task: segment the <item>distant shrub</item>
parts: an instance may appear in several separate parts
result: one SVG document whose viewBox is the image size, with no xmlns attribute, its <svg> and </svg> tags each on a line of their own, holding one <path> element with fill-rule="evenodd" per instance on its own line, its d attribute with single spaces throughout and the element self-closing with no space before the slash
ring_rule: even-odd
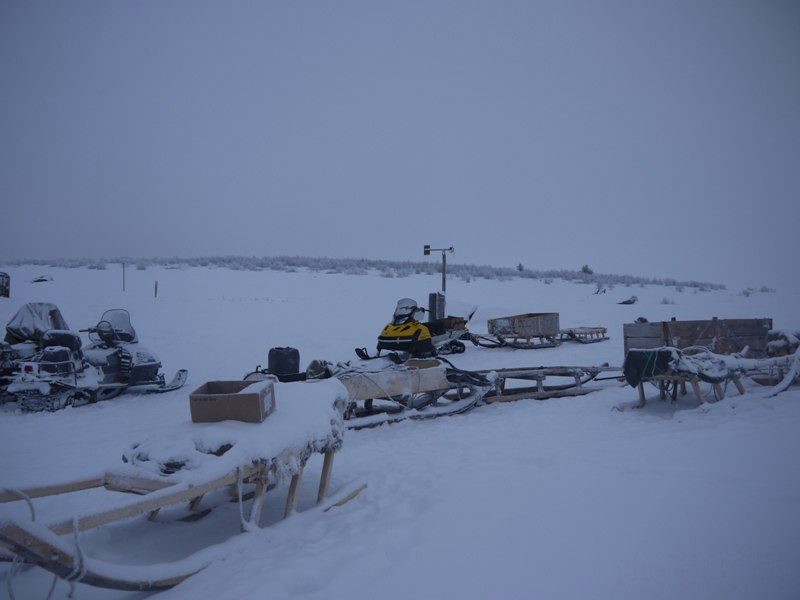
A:
<svg viewBox="0 0 800 600">
<path fill-rule="evenodd" d="M 663 305 L 671 305 L 675 304 L 675 301 L 669 298 L 665 297 L 661 299 L 660 303 Z"/>
<path fill-rule="evenodd" d="M 775 293 L 776 290 L 767 286 L 762 286 L 759 291 L 762 293 Z"/>
<path fill-rule="evenodd" d="M 5 261 L 10 265 L 34 265 L 67 268 L 90 268 L 98 270 L 105 269 L 105 263 L 118 264 L 122 262 L 133 265 L 141 271 L 151 266 L 172 269 L 190 267 L 206 267 L 253 271 L 272 270 L 290 273 L 302 270 L 324 273 L 344 273 L 354 275 L 379 274 L 392 271 L 394 277 L 404 277 L 411 274 L 424 275 L 438 275 L 441 269 L 436 261 L 416 262 L 353 258 L 338 258 L 283 256 L 264 257 L 222 256 L 205 256 L 190 258 L 168 257 L 164 258 L 142 258 L 120 257 L 113 259 L 58 259 Z M 529 270 L 520 263 L 515 267 L 498 267 L 486 265 L 462 264 L 448 264 L 448 274 L 466 281 L 476 278 L 505 281 L 515 278 L 534 279 L 550 284 L 557 279 L 567 282 L 598 285 L 608 290 L 614 285 L 638 285 L 643 288 L 649 285 L 685 286 L 696 291 L 725 290 L 725 285 L 690 281 L 679 281 L 669 278 L 655 278 L 627 275 L 597 274 L 586 264 L 579 270 Z"/>
</svg>

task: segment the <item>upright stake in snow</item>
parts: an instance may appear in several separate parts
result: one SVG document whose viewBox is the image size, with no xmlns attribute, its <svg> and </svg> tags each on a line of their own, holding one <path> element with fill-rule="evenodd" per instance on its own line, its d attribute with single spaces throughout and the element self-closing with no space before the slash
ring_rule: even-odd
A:
<svg viewBox="0 0 800 600">
<path fill-rule="evenodd" d="M 126 263 L 122 261 L 122 291 L 125 292 L 126 290 Z"/>
<path fill-rule="evenodd" d="M 154 286 L 154 297 L 157 298 L 158 294 L 158 282 L 156 279 Z"/>
</svg>

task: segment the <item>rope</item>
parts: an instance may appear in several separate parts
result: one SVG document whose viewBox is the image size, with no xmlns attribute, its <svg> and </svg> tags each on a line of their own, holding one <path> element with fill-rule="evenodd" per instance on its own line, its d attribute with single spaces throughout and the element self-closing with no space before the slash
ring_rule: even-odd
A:
<svg viewBox="0 0 800 600">
<path fill-rule="evenodd" d="M 31 521 L 36 521 L 35 510 L 31 498 L 26 494 L 22 491 L 18 489 L 8 488 L 2 488 L 2 491 L 15 495 L 26 502 L 28 506 L 31 513 Z"/>
<path fill-rule="evenodd" d="M 13 590 L 13 580 L 15 576 L 19 569 L 19 565 L 23 562 L 19 555 L 15 555 L 10 567 L 9 572 L 7 576 L 7 589 L 10 600 L 17 600 Z"/>
<path fill-rule="evenodd" d="M 85 574 L 86 570 L 85 568 L 83 551 L 79 541 L 79 524 L 76 516 L 73 516 L 72 522 L 74 543 L 75 547 L 75 558 L 77 559 L 71 573 L 66 576 L 65 579 L 70 582 L 71 585 L 70 598 L 74 590 L 74 582 L 81 579 Z"/>
<path fill-rule="evenodd" d="M 243 531 L 246 526 L 246 522 L 244 516 L 242 495 L 243 484 L 242 475 L 240 467 L 236 467 L 237 475 L 237 491 L 238 503 L 240 518 L 240 525 Z"/>
<path fill-rule="evenodd" d="M 52 582 L 45 600 L 50 600 L 55 589 L 56 584 L 58 580 L 58 576 L 55 574 L 53 574 Z"/>
</svg>

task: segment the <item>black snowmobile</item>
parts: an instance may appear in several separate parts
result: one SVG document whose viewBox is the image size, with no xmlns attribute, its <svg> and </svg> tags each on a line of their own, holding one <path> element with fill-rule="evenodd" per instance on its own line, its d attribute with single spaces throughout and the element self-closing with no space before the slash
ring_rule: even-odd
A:
<svg viewBox="0 0 800 600">
<path fill-rule="evenodd" d="M 89 333 L 90 344 L 82 348 L 79 334 L 67 329 L 49 329 L 42 334 L 39 351 L 28 360 L 20 362 L 19 371 L 7 388 L 22 409 L 28 411 L 53 411 L 70 406 L 78 406 L 112 398 L 125 391 L 142 393 L 165 392 L 180 388 L 186 381 L 188 372 L 184 369 L 179 370 L 169 385 L 159 371 L 162 362 L 148 350 L 138 345 L 138 337 L 131 324 L 128 310 L 114 309 L 105 312 L 96 326 L 81 331 Z"/>
<path fill-rule="evenodd" d="M 59 310 L 54 304 L 36 302 L 23 305 L 6 325 L 6 331 L 4 341 L 0 343 L 0 402 L 14 399 L 7 394 L 6 389 L 15 376 L 22 361 L 31 359 L 41 347 L 42 334 L 51 329 L 69 329 Z"/>
<path fill-rule="evenodd" d="M 466 327 L 467 319 L 449 316 L 443 319 L 433 320 L 423 323 L 419 320 L 426 310 L 418 306 L 415 300 L 408 298 L 398 300 L 391 322 L 384 327 L 378 338 L 377 355 L 370 357 L 365 347 L 354 350 L 360 359 L 367 360 L 380 356 L 382 350 L 405 353 L 416 358 L 427 358 L 450 353 L 456 354 L 465 352 L 465 346 L 461 339 L 469 339 L 469 333 Z"/>
</svg>

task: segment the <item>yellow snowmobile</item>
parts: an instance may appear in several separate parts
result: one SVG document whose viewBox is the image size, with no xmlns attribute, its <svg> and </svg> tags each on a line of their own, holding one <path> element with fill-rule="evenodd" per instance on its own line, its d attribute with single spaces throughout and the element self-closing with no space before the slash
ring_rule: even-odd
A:
<svg viewBox="0 0 800 600">
<path fill-rule="evenodd" d="M 397 302 L 392 321 L 384 327 L 378 338 L 377 355 L 370 357 L 366 348 L 356 348 L 356 353 L 360 358 L 366 360 L 379 357 L 382 350 L 407 353 L 414 357 L 424 358 L 449 353 L 463 353 L 466 348 L 460 339 L 469 339 L 469 333 L 466 327 L 467 320 L 460 317 L 448 317 L 423 323 L 418 320 L 426 310 L 419 307 L 414 299 L 404 298 Z"/>
</svg>

